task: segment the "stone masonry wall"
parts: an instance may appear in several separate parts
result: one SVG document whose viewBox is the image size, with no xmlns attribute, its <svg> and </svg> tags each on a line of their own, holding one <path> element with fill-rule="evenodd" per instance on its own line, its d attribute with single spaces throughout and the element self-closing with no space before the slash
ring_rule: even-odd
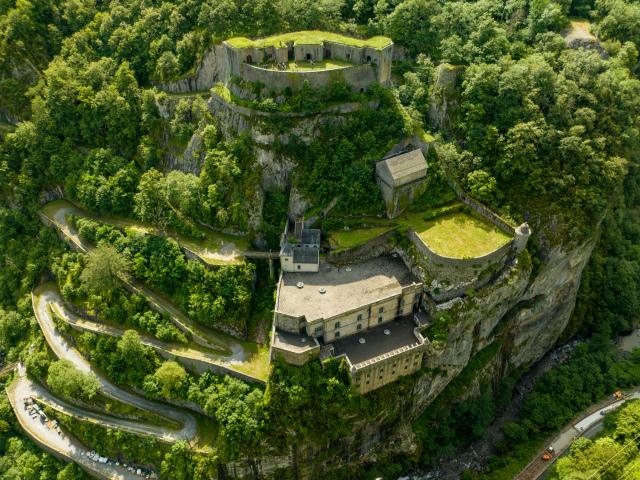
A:
<svg viewBox="0 0 640 480">
<path fill-rule="evenodd" d="M 375 67 L 371 65 L 356 65 L 349 67 L 328 70 L 322 69 L 307 71 L 284 71 L 264 68 L 254 65 L 243 63 L 240 67 L 240 76 L 246 81 L 264 84 L 268 90 L 280 92 L 289 87 L 292 91 L 299 91 L 306 80 L 313 89 L 323 88 L 329 83 L 341 81 L 346 83 L 355 91 L 364 90 L 377 81 Z"/>
</svg>

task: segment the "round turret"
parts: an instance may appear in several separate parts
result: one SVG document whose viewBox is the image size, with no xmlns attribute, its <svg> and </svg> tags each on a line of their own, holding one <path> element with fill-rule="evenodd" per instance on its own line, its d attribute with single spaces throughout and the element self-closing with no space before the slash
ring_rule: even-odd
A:
<svg viewBox="0 0 640 480">
<path fill-rule="evenodd" d="M 516 255 L 522 252 L 526 247 L 529 238 L 531 234 L 531 229 L 526 221 L 515 229 L 515 233 L 514 246 Z"/>
</svg>

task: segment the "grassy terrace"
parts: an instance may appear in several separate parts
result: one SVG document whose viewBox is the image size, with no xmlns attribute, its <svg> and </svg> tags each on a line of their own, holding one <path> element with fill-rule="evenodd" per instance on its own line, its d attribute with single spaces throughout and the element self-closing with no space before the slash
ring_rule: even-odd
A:
<svg viewBox="0 0 640 480">
<path fill-rule="evenodd" d="M 391 224 L 379 226 L 371 227 L 355 228 L 347 230 L 337 230 L 330 233 L 329 241 L 333 252 L 338 253 L 368 242 L 396 228 L 396 226 Z"/>
<path fill-rule="evenodd" d="M 226 43 L 235 48 L 247 48 L 252 47 L 256 48 L 275 47 L 283 47 L 290 43 L 297 45 L 317 45 L 321 44 L 325 41 L 329 41 L 355 47 L 368 47 L 376 49 L 381 49 L 393 43 L 390 38 L 382 36 L 377 36 L 366 39 L 360 39 L 336 33 L 314 30 L 312 31 L 302 31 L 286 33 L 253 40 L 243 37 L 236 37 L 228 39 Z"/>
<path fill-rule="evenodd" d="M 265 68 L 271 70 L 275 70 L 285 72 L 293 72 L 323 70 L 332 70 L 345 68 L 353 66 L 352 63 L 336 59 L 331 59 L 329 60 L 317 61 L 313 63 L 305 61 L 291 62 L 286 63 L 287 68 L 283 70 L 278 68 L 275 63 L 270 63 L 265 66 L 259 65 L 261 68 Z"/>
<path fill-rule="evenodd" d="M 470 258 L 483 256 L 497 249 L 510 241 L 512 238 L 488 222 L 467 213 L 460 211 L 441 216 L 426 222 L 421 229 L 416 228 L 416 232 L 423 241 L 435 252 L 443 256 L 455 258 Z"/>
<path fill-rule="evenodd" d="M 396 219 L 390 220 L 383 218 L 368 217 L 346 221 L 349 230 L 339 229 L 329 232 L 329 241 L 335 254 L 366 243 L 394 229 L 413 229 L 424 242 L 434 251 L 440 255 L 455 258 L 470 258 L 482 256 L 493 251 L 509 242 L 512 238 L 490 223 L 482 219 L 463 211 L 461 203 L 455 202 L 448 205 L 419 212 L 406 212 Z"/>
</svg>

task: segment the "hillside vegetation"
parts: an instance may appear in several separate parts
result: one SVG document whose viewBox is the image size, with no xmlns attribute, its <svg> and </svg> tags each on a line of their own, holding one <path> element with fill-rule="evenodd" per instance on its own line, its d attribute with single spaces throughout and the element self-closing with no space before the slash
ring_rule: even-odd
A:
<svg viewBox="0 0 640 480">
<path fill-rule="evenodd" d="M 554 248 L 575 249 L 600 238 L 583 276 L 577 306 L 564 337 L 588 340 L 567 365 L 543 378 L 563 395 L 539 384 L 504 433 L 517 445 L 539 440 L 613 388 L 638 383 L 637 354 L 626 360 L 615 355 L 609 340 L 636 327 L 640 295 L 640 82 L 637 77 L 640 42 L 640 3 L 630 0 L 104 0 L 0 0 L 0 366 L 22 360 L 30 375 L 67 396 L 94 401 L 95 378 L 79 375 L 54 359 L 34 318 L 30 293 L 41 281 L 55 279 L 65 300 L 84 314 L 126 327 L 123 337 L 64 331 L 95 367 L 116 383 L 163 401 L 184 402 L 199 411 L 199 428 L 209 432 L 205 454 L 180 442 L 169 447 L 74 425 L 86 443 L 154 461 L 161 478 L 203 480 L 224 471 L 227 461 L 297 453 L 331 479 L 393 477 L 415 467 L 427 468 L 481 436 L 499 411 L 510 401 L 520 369 L 496 384 L 482 383 L 479 396 L 467 398 L 466 386 L 500 350 L 497 343 L 476 351 L 459 377 L 425 413 L 398 410 L 415 393 L 413 376 L 362 397 L 351 388 L 344 364 L 311 362 L 300 368 L 276 363 L 264 388 L 223 374 L 193 374 L 141 343 L 140 332 L 182 347 L 191 340 L 144 298 L 123 288 L 122 278 L 133 277 L 157 292 L 200 325 L 248 334 L 253 328 L 268 331 L 275 293 L 266 263 L 243 260 L 231 265 L 204 265 L 188 257 L 169 233 L 206 245 L 219 239 L 244 248 L 277 248 L 293 185 L 315 214 L 336 199 L 324 225 L 336 247 L 345 249 L 387 232 L 394 225 L 365 222 L 385 211 L 372 168 L 400 140 L 429 129 L 436 140 L 429 163 L 446 165 L 453 180 L 472 196 L 515 223 L 528 221 L 534 233 L 520 266 L 533 268 L 531 284 Z M 278 135 L 292 128 L 286 116 L 269 119 L 274 150 L 294 163 L 286 189 L 268 184 L 250 134 L 226 137 L 204 94 L 170 95 L 153 86 L 192 76 L 209 49 L 229 38 L 241 46 L 287 41 L 316 42 L 323 37 L 381 48 L 391 40 L 397 49 L 391 89 L 373 88 L 354 97 L 342 83 L 318 92 L 306 87 L 278 104 L 274 98 L 244 101 L 262 112 L 318 113 L 327 105 L 355 99 L 363 107 L 339 122 L 319 122 L 314 138 L 293 137 L 284 145 Z M 21 431 L 4 393 L 0 397 L 0 479 L 83 479 L 87 475 L 39 450 Z M 623 445 L 637 452 L 636 403 L 611 420 L 601 440 L 579 443 L 558 466 L 558 479 L 590 474 L 595 461 Z M 146 225 L 144 232 L 90 220 L 73 220 L 84 239 L 98 247 L 98 256 L 70 251 L 54 229 L 42 225 L 38 212 L 43 204 L 62 195 L 98 217 Z M 365 424 L 377 425 L 383 433 L 411 416 L 416 449 L 397 458 L 380 454 L 376 462 L 360 464 L 346 454 L 345 440 Z M 455 213 L 439 220 L 420 218 L 426 240 L 439 240 L 439 251 L 462 257 L 496 249 L 507 239 L 474 223 L 474 246 L 445 222 L 469 218 Z M 598 48 L 568 48 L 561 34 L 574 16 L 589 20 Z M 419 204 L 439 209 L 453 201 L 441 171 Z M 199 139 L 194 168 L 170 169 L 170 160 L 192 146 Z M 481 475 L 496 479 L 500 468 L 516 460 L 500 444 L 495 461 Z M 626 455 L 606 479 L 635 474 L 638 463 Z M 545 412 L 556 412 L 554 423 L 544 419 Z"/>
</svg>

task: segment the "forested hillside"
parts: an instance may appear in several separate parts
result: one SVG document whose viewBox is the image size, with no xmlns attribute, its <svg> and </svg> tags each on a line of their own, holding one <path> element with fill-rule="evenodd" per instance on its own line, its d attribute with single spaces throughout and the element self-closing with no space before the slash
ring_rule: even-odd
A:
<svg viewBox="0 0 640 480">
<path fill-rule="evenodd" d="M 397 411 L 399 398 L 414 395 L 412 380 L 405 380 L 364 397 L 350 389 L 343 365 L 273 366 L 265 388 L 227 376 L 189 373 L 141 342 L 141 336 L 190 348 L 199 331 L 181 328 L 126 282 L 140 282 L 185 313 L 196 327 L 249 336 L 262 329 L 268 332 L 274 292 L 266 262 L 244 261 L 205 265 L 174 238 L 188 238 L 209 247 L 212 238 L 239 251 L 277 248 L 292 189 L 266 186 L 251 135 L 227 136 L 208 102 L 209 92 L 167 93 L 156 86 L 192 76 L 209 50 L 231 36 L 253 37 L 294 30 L 321 29 L 362 37 L 389 35 L 396 47 L 391 88 L 352 95 L 341 89 L 319 92 L 304 90 L 279 108 L 273 98 L 241 105 L 310 115 L 330 104 L 346 101 L 377 104 L 375 109 L 362 108 L 343 122 L 323 123 L 311 141 L 296 137 L 286 145 L 274 140 L 273 150 L 295 161 L 292 179 L 315 215 L 336 198 L 334 214 L 380 214 L 382 202 L 374 179 L 373 166 L 401 138 L 428 131 L 436 137 L 428 168 L 439 178 L 436 155 L 459 186 L 515 224 L 528 221 L 535 233 L 529 242 L 533 283 L 555 248 L 585 250 L 596 245 L 583 274 L 576 307 L 561 342 L 577 338 L 590 342 L 566 369 L 544 378 L 561 386 L 588 367 L 600 381 L 576 386 L 576 410 L 609 393 L 602 387 L 632 386 L 639 380 L 638 358 L 622 359 L 614 355 L 610 341 L 636 327 L 640 293 L 640 86 L 638 61 L 640 45 L 640 1 L 629 0 L 0 0 L 0 367 L 23 360 L 31 377 L 59 392 L 68 391 L 60 378 L 69 375 L 91 388 L 92 380 L 69 373 L 47 347 L 33 312 L 31 290 L 47 279 L 74 311 L 127 331 L 120 339 L 89 332 L 65 331 L 68 338 L 119 386 L 132 387 L 152 398 L 194 407 L 210 432 L 208 455 L 178 444 L 139 444 L 130 439 L 128 455 L 148 454 L 163 478 L 206 479 L 227 462 L 288 454 L 292 445 L 308 445 L 307 456 L 331 471 L 326 478 L 372 478 L 432 466 L 482 434 L 509 400 L 523 367 L 475 396 L 462 395 L 461 381 L 444 392 L 430 413 Z M 0 479 L 81 479 L 86 474 L 74 464 L 66 465 L 36 447 L 21 431 L 4 392 L 0 397 Z M 381 455 L 379 464 L 336 464 L 330 444 L 349 438 L 355 428 L 391 413 L 384 426 L 412 417 L 416 448 L 402 457 Z M 557 479 L 567 479 L 587 469 L 592 458 L 629 441 L 638 405 L 631 405 L 607 423 L 606 438 L 577 444 L 557 468 Z M 540 416 L 535 402 L 549 401 L 549 412 L 570 401 L 538 386 L 518 419 L 505 429 L 506 437 L 518 445 L 540 440 L 562 424 L 532 425 Z M 71 252 L 54 229 L 42 224 L 41 206 L 62 196 L 85 209 L 93 218 L 68 217 L 82 240 L 96 249 L 88 253 Z M 116 452 L 121 439 L 111 432 L 77 427 L 83 440 Z M 564 39 L 576 20 L 590 22 L 594 42 L 569 46 Z M 169 168 L 187 150 L 195 152 L 197 168 Z M 638 464 L 628 456 L 613 472 L 635 472 Z M 503 444 L 494 468 L 496 472 L 512 459 Z M 274 138 L 291 126 L 282 118 L 270 125 Z M 434 189 L 427 200 L 436 204 L 448 194 Z M 567 422 L 577 411 L 563 409 L 557 416 Z"/>
</svg>

